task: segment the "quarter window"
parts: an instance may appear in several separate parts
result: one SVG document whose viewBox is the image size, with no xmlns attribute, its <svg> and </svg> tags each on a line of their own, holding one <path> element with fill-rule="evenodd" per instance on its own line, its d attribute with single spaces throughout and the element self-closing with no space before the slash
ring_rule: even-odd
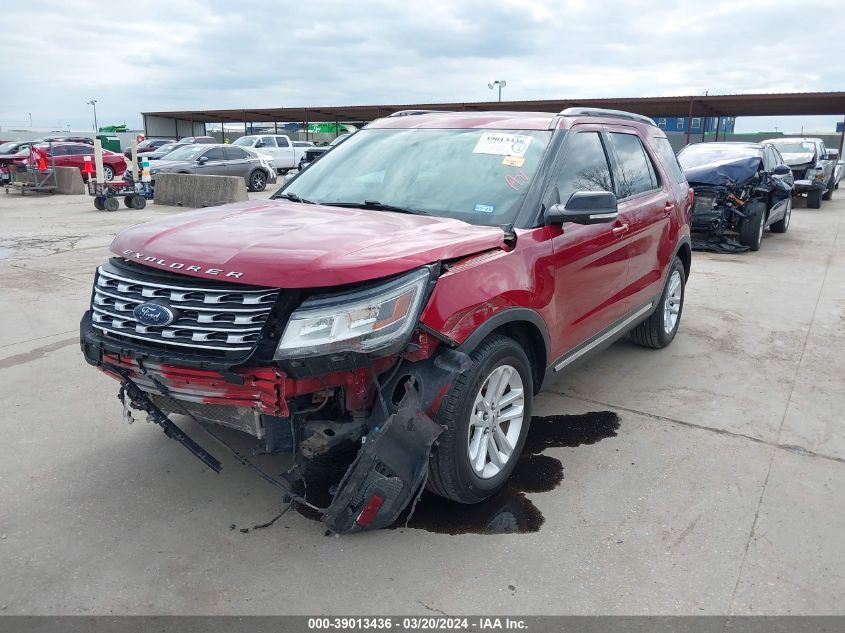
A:
<svg viewBox="0 0 845 633">
<path fill-rule="evenodd" d="M 639 139 L 635 134 L 610 133 L 609 137 L 614 148 L 619 162 L 619 172 L 617 182 L 617 197 L 623 199 L 653 190 L 657 187 L 657 180 L 654 168 Z"/>
<path fill-rule="evenodd" d="M 555 183 L 559 202 L 565 204 L 575 191 L 613 191 L 613 183 L 605 150 L 599 134 L 595 132 L 581 132 L 573 135 L 569 140 L 562 166 Z"/>
<path fill-rule="evenodd" d="M 669 141 L 666 137 L 653 137 L 652 142 L 670 175 L 673 181 L 677 183 L 684 183 L 686 179 L 678 161 L 674 151 Z"/>
</svg>

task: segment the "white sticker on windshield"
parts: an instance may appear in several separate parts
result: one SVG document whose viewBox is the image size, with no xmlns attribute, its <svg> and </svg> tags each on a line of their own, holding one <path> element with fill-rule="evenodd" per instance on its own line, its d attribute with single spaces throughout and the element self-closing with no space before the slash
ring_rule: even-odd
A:
<svg viewBox="0 0 845 633">
<path fill-rule="evenodd" d="M 524 156 L 533 137 L 525 135 L 495 132 L 484 132 L 473 150 L 473 153 L 480 154 L 487 154 L 518 157 Z"/>
</svg>

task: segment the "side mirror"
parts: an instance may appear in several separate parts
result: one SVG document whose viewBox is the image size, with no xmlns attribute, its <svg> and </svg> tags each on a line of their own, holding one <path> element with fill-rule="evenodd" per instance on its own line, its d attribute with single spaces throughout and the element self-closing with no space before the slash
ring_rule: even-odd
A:
<svg viewBox="0 0 845 633">
<path fill-rule="evenodd" d="M 254 147 L 256 148 L 260 148 L 265 147 L 265 143 L 261 141 L 258 141 L 255 145 Z"/>
<path fill-rule="evenodd" d="M 557 204 L 552 205 L 545 213 L 546 224 L 560 224 L 564 222 L 571 222 L 585 225 L 612 222 L 616 220 L 618 216 L 617 198 L 613 193 L 605 191 L 577 191 L 572 194 L 565 205 Z"/>
<path fill-rule="evenodd" d="M 774 169 L 772 173 L 776 176 L 785 176 L 790 174 L 791 170 L 789 166 L 785 164 L 778 164 Z"/>
<path fill-rule="evenodd" d="M 202 156 L 197 159 L 197 163 L 201 165 L 203 165 L 209 161 L 209 158 L 206 156 Z"/>
<path fill-rule="evenodd" d="M 833 149 L 828 149 L 827 154 L 827 158 L 831 160 L 838 160 L 839 158 L 839 150 Z"/>
</svg>

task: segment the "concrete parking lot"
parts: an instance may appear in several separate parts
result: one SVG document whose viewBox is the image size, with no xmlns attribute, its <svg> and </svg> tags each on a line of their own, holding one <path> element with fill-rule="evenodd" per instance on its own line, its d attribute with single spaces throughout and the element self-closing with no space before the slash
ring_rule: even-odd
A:
<svg viewBox="0 0 845 633">
<path fill-rule="evenodd" d="M 221 475 L 214 474 L 151 424 L 122 422 L 116 383 L 84 363 L 77 344 L 78 322 L 88 303 L 93 270 L 105 258 L 112 235 L 129 224 L 182 211 L 153 205 L 142 211 L 96 212 L 87 196 L 37 197 L 0 194 L 0 612 L 6 614 L 595 614 L 842 614 L 845 578 L 845 190 L 815 211 L 798 204 L 788 234 L 766 234 L 761 252 L 727 255 L 695 253 L 680 332 L 670 349 L 652 352 L 622 341 L 590 363 L 556 379 L 536 401 L 535 416 L 558 416 L 570 440 L 544 453 L 563 462 L 563 481 L 552 490 L 525 495 L 543 519 L 539 531 L 522 534 L 449 534 L 420 528 L 387 530 L 340 538 L 325 537 L 319 524 L 291 511 L 265 530 L 240 531 L 274 517 L 282 507 L 278 491 L 226 456 Z M 577 417 L 606 410 L 618 415 L 619 429 L 584 430 L 585 420 L 607 420 L 607 416 Z M 463 523 L 453 507 L 432 510 L 432 523 Z"/>
</svg>

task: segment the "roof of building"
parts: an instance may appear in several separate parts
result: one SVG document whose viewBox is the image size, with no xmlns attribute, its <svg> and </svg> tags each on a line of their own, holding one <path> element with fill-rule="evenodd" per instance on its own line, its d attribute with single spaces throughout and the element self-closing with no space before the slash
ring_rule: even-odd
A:
<svg viewBox="0 0 845 633">
<path fill-rule="evenodd" d="M 845 115 L 845 91 L 834 92 L 672 96 L 668 97 L 633 97 L 590 99 L 568 98 L 564 99 L 493 102 L 465 102 L 422 104 L 387 104 L 340 106 L 283 107 L 254 109 L 232 109 L 147 112 L 143 115 L 210 123 L 215 122 L 344 121 L 353 122 L 374 120 L 401 110 L 476 111 L 497 112 L 559 112 L 568 107 L 598 107 L 628 111 L 651 117 L 676 116 L 774 116 L 797 115 Z"/>
</svg>

